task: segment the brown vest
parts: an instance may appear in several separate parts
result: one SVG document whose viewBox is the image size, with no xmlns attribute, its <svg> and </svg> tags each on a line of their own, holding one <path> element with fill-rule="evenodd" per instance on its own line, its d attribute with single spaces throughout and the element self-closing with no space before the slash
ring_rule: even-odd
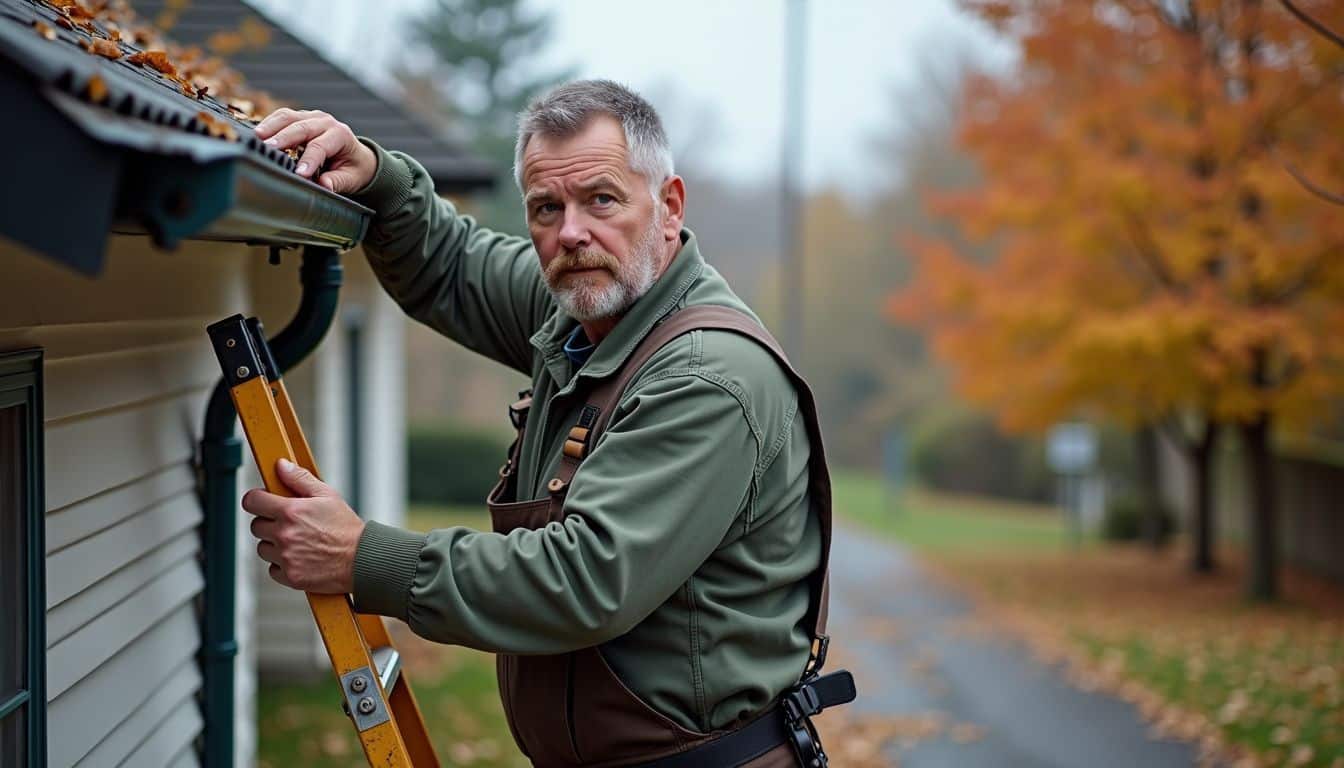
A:
<svg viewBox="0 0 1344 768">
<path fill-rule="evenodd" d="M 497 675 L 504 710 L 516 743 L 538 768 L 609 767 L 636 765 L 693 748 L 731 732 L 732 728 L 710 733 L 690 731 L 650 707 L 627 688 L 606 663 L 598 647 L 557 655 L 497 655 Z M 643 339 L 618 372 L 600 382 L 590 394 L 579 423 L 571 428 L 557 476 L 548 483 L 549 497 L 517 503 L 517 466 L 530 397 L 526 397 L 511 409 L 518 435 L 497 484 L 487 499 L 495 532 L 506 533 L 517 528 L 536 529 L 563 519 L 565 494 L 586 453 L 606 427 L 622 393 L 652 354 L 676 337 L 696 329 L 728 330 L 747 336 L 772 352 L 795 386 L 810 441 L 809 496 L 821 523 L 823 554 L 813 578 L 811 603 L 806 619 L 815 638 L 825 634 L 827 565 L 831 536 L 831 491 L 813 395 L 801 376 L 792 368 L 776 341 L 755 320 L 737 310 L 720 306 L 694 305 L 670 314 Z M 780 768 L 798 765 L 791 747 L 786 743 L 745 764 L 753 768 Z"/>
</svg>

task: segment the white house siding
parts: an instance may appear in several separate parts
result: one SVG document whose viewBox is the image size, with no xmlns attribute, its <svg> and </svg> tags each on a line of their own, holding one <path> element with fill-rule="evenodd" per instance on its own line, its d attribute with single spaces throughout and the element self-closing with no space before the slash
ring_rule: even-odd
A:
<svg viewBox="0 0 1344 768">
<path fill-rule="evenodd" d="M 207 323 L 248 307 L 248 267 L 265 256 L 235 245 L 188 245 L 173 253 L 156 252 L 140 237 L 114 237 L 103 275 L 83 277 L 7 242 L 0 240 L 0 351 L 37 347 L 45 349 L 45 444 L 48 758 L 51 765 L 196 765 L 193 742 L 203 726 L 197 698 L 202 676 L 196 659 L 200 638 L 194 601 L 203 587 L 198 526 L 202 519 L 191 462 L 200 434 L 206 400 L 219 372 L 203 331 Z M 240 766 L 252 764 L 256 742 L 250 702 L 256 688 L 250 666 L 240 662 L 237 671 L 239 706 L 236 750 Z M 250 626 L 250 583 L 240 578 L 240 631 Z M 252 652 L 246 631 L 241 631 L 244 659 Z"/>
<path fill-rule="evenodd" d="M 352 486 L 351 419 L 357 417 L 362 441 L 358 449 L 363 503 L 358 511 L 367 518 L 398 525 L 404 522 L 405 489 L 404 314 L 378 285 L 361 252 L 355 250 L 343 256 L 345 278 L 338 317 L 317 352 L 284 378 L 324 479 L 348 497 Z M 330 674 L 330 665 L 303 595 L 273 583 L 253 551 L 249 570 L 256 582 L 258 663 L 262 676 L 283 679 L 318 679 Z M 284 315 L 281 307 L 293 308 L 297 295 L 292 285 L 276 283 L 264 269 L 255 276 L 261 306 L 277 316 L 276 324 L 267 322 L 269 334 L 279 330 Z M 350 367 L 349 328 L 356 323 L 360 329 L 360 377 L 364 383 L 362 400 L 352 405 L 349 395 Z M 259 482 L 253 474 L 246 482 Z"/>
</svg>

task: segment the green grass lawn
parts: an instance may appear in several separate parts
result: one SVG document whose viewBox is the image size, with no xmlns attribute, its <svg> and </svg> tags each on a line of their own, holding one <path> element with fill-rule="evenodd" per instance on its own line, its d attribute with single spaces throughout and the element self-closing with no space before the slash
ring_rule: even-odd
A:
<svg viewBox="0 0 1344 768">
<path fill-rule="evenodd" d="M 1049 507 L 943 494 L 911 488 L 899 498 L 890 498 L 877 476 L 838 470 L 834 477 L 834 508 L 840 519 L 855 522 L 897 539 L 918 550 L 939 553 L 970 553 L 990 551 L 1060 551 L 1068 545 L 1069 537 L 1060 512 Z"/>
</svg>

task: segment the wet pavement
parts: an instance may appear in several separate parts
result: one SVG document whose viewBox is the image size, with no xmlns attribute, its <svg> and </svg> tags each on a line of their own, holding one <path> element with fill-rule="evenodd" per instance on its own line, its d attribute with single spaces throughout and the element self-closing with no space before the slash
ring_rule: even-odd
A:
<svg viewBox="0 0 1344 768">
<path fill-rule="evenodd" d="M 923 738 L 908 738 L 889 755 L 903 768 L 932 768 L 990 766 L 997 768 L 1113 768 L 1194 766 L 1195 745 L 1149 738 L 1148 728 L 1132 705 L 1102 693 L 1087 693 L 1068 684 L 1059 669 L 1039 662 L 1019 642 L 992 631 L 978 619 L 968 601 L 926 577 L 908 552 L 892 542 L 875 539 L 851 528 L 836 527 L 832 559 L 831 627 L 836 639 L 836 666 L 846 665 L 858 673 L 859 700 L 849 707 L 859 717 L 897 718 L 923 732 Z M 919 722 L 940 724 L 921 729 Z"/>
</svg>

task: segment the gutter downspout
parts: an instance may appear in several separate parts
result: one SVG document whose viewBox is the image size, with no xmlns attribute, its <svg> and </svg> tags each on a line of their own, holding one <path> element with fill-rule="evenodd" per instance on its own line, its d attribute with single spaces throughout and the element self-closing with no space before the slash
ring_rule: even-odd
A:
<svg viewBox="0 0 1344 768">
<path fill-rule="evenodd" d="M 236 530 L 238 522 L 237 473 L 243 462 L 243 442 L 235 433 L 236 413 L 223 380 L 215 388 L 207 408 L 201 444 L 200 496 L 204 514 L 202 541 L 205 581 L 201 622 L 202 648 L 199 655 L 204 677 L 202 700 L 204 727 L 202 755 L 206 768 L 234 768 L 234 660 L 239 649 L 235 634 Z M 342 281 L 342 268 L 336 248 L 309 246 L 304 249 L 300 278 L 303 293 L 298 310 L 288 325 L 269 342 L 282 374 L 302 360 L 318 345 L 334 320 Z"/>
</svg>

